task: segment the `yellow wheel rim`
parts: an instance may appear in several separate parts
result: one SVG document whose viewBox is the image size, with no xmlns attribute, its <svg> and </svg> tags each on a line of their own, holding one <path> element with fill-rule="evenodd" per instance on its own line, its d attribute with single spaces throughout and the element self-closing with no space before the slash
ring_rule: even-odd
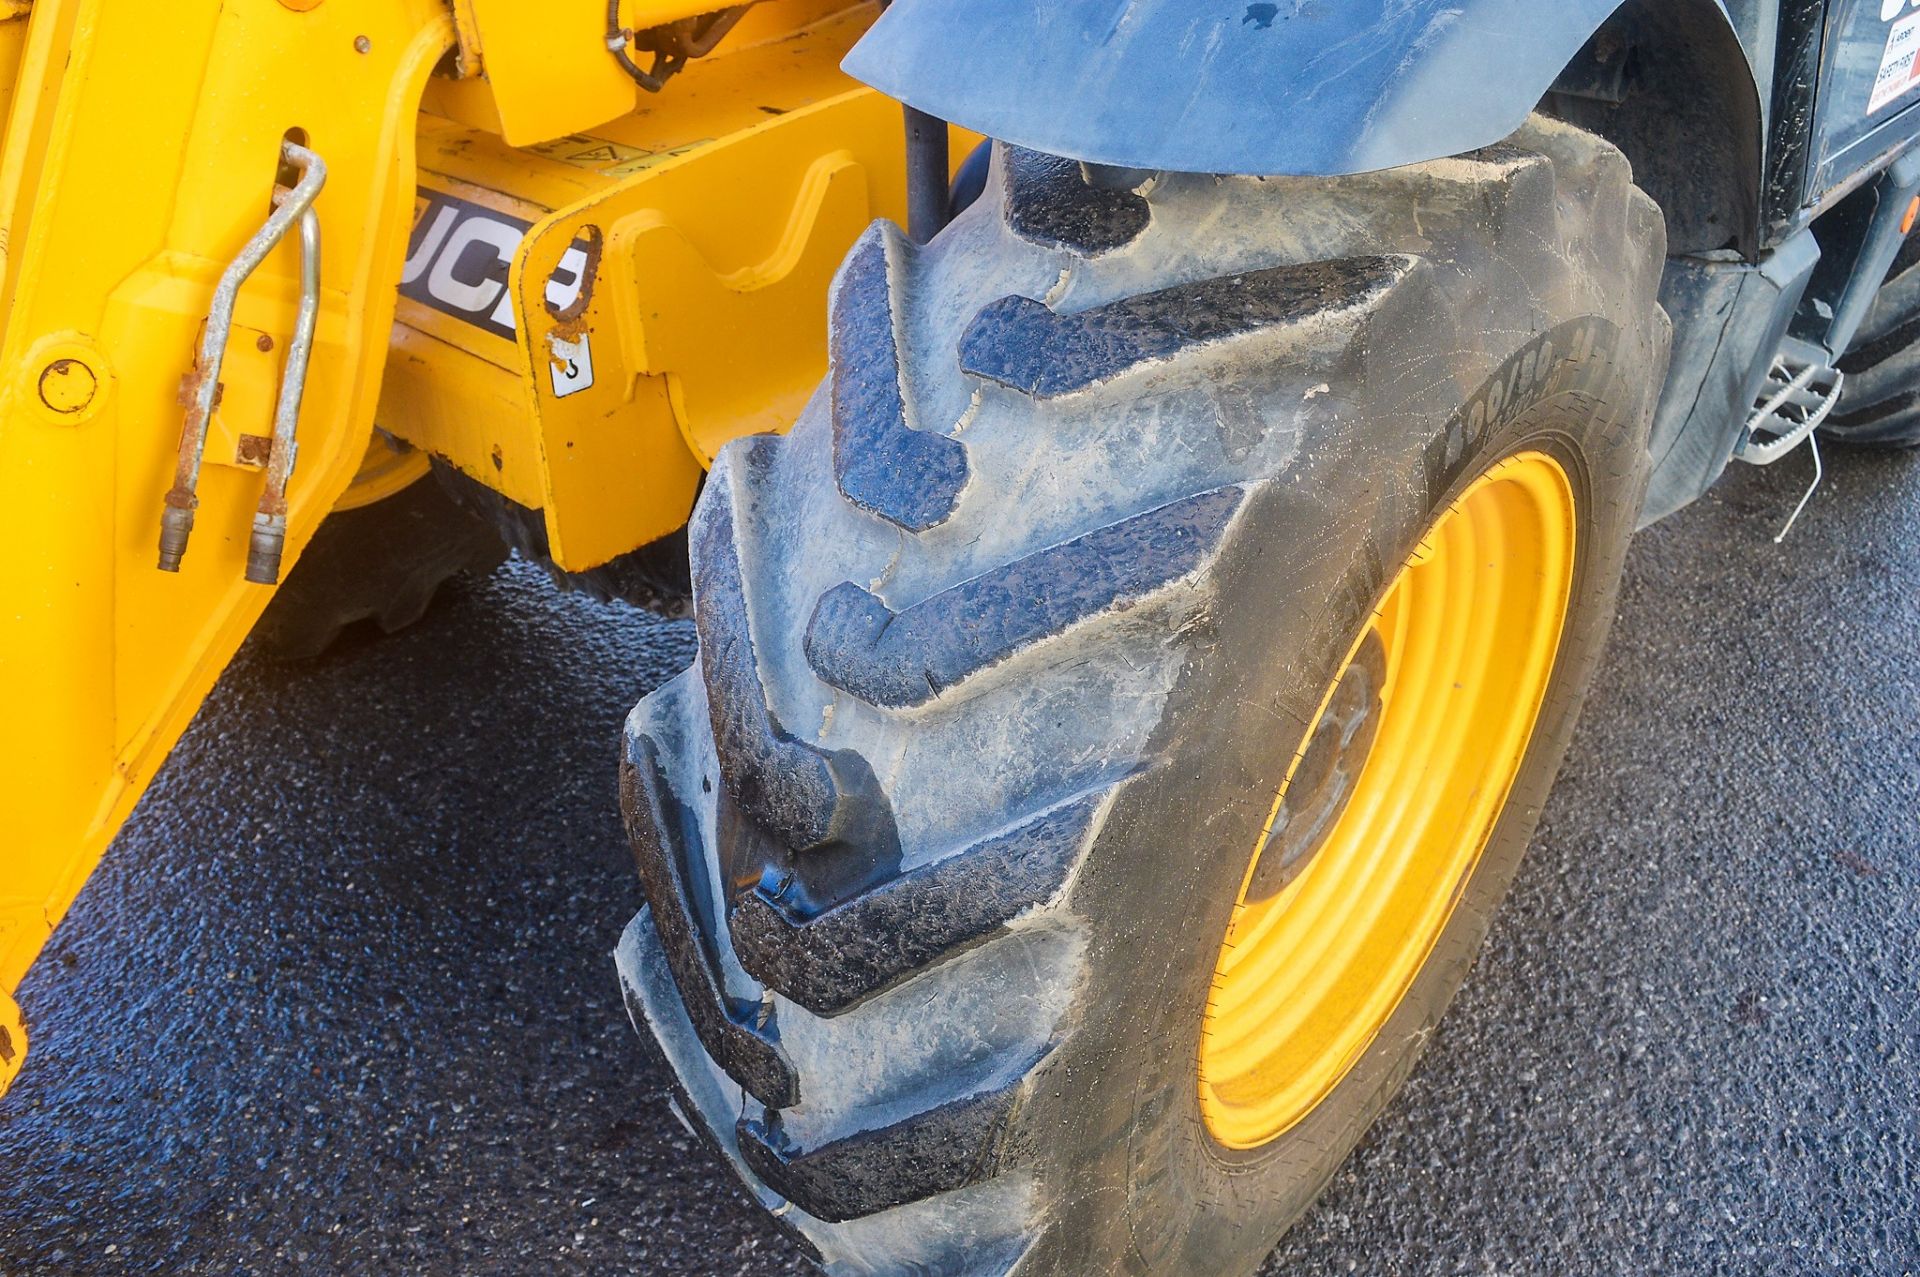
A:
<svg viewBox="0 0 1920 1277">
<path fill-rule="evenodd" d="M 415 449 L 400 450 L 376 433 L 371 438 L 355 476 L 332 508 L 332 512 L 341 512 L 369 505 L 397 494 L 428 474 L 431 468 L 429 454 Z"/>
<path fill-rule="evenodd" d="M 1270 807 L 1217 961 L 1199 1049 L 1199 1099 L 1213 1139 L 1233 1150 L 1261 1147 L 1303 1119 L 1347 1074 L 1389 1019 L 1429 956 L 1487 842 L 1526 753 L 1558 652 L 1571 588 L 1575 549 L 1573 490 L 1560 464 L 1542 452 L 1527 452 L 1503 460 L 1477 479 L 1443 512 L 1392 581 L 1366 630 L 1357 638 Z"/>
</svg>

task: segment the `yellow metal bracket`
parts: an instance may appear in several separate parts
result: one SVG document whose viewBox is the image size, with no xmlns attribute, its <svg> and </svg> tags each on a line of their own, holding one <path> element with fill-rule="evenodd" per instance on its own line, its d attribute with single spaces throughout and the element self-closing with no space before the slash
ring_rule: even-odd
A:
<svg viewBox="0 0 1920 1277">
<path fill-rule="evenodd" d="M 534 225 L 509 281 L 520 303 L 529 393 L 535 405 L 549 549 L 560 566 L 581 570 L 673 531 L 684 523 L 703 468 L 722 443 L 741 434 L 788 428 L 825 368 L 825 290 L 842 255 L 871 218 L 897 212 L 904 186 L 898 105 L 865 88 L 853 88 L 779 116 L 725 141 L 665 160 Z M 544 285 L 568 249 L 584 239 L 603 242 L 598 279 L 579 315 L 559 317 L 547 305 Z M 592 340 L 595 387 L 587 393 L 558 396 L 549 370 L 575 350 L 582 335 Z"/>
<path fill-rule="evenodd" d="M 623 353 L 634 375 L 666 376 L 676 423 L 704 467 L 725 442 L 743 433 L 785 430 L 795 419 L 817 383 L 825 360 L 824 299 L 842 251 L 872 219 L 868 171 L 850 152 L 838 151 L 814 161 L 805 176 L 776 251 L 763 261 L 722 274 L 678 228 L 653 209 L 615 223 L 608 254 L 613 294 L 623 313 L 638 317 L 622 329 Z M 787 334 L 787 339 L 752 347 L 753 377 L 742 376 L 743 340 L 758 334 Z"/>
</svg>

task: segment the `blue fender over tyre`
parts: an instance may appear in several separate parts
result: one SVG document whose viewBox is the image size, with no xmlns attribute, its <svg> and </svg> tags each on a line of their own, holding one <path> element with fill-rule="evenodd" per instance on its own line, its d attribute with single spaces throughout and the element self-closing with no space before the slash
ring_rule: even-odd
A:
<svg viewBox="0 0 1920 1277">
<path fill-rule="evenodd" d="M 1618 0 L 1283 0 L 1257 3 L 1180 0 L 897 0 L 843 63 L 848 73 L 921 110 L 1030 150 L 1120 167 L 1234 174 L 1328 176 L 1367 172 L 1436 159 L 1494 144 L 1516 130 L 1591 36 L 1618 7 Z M 1728 22 L 1724 0 L 1714 0 L 1719 22 Z"/>
</svg>

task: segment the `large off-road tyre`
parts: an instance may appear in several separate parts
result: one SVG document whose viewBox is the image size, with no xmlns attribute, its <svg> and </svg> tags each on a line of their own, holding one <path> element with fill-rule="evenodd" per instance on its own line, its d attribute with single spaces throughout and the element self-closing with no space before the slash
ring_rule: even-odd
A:
<svg viewBox="0 0 1920 1277">
<path fill-rule="evenodd" d="M 1920 231 L 1905 241 L 1849 350 L 1837 365 L 1846 378 L 1838 407 L 1821 428 L 1822 437 L 1845 444 L 1906 449 L 1920 447 Z"/>
<path fill-rule="evenodd" d="M 1163 176 L 1128 191 L 1087 184 L 1078 166 L 1002 148 L 981 201 L 924 249 L 879 223 L 857 243 L 833 288 L 831 373 L 789 437 L 741 440 L 719 456 L 691 527 L 699 660 L 633 710 L 624 738 L 623 801 L 647 900 L 616 955 L 632 1013 L 673 1067 L 681 1109 L 834 1274 L 1243 1274 L 1257 1266 L 1391 1097 L 1466 970 L 1529 839 L 1599 653 L 1649 468 L 1645 437 L 1669 334 L 1655 301 L 1665 230 L 1619 153 L 1592 136 L 1538 117 L 1508 143 L 1458 158 L 1338 181 Z M 1251 984 L 1235 958 L 1255 912 L 1325 881 L 1333 894 L 1300 917 L 1319 956 Z M 1340 972 L 1355 1013 L 1262 1046 L 1261 1003 L 1316 973 Z M 1363 801 L 1403 822 L 1343 860 L 1328 848 Z M 1378 970 L 1334 951 L 1360 937 Z M 1389 794 L 1365 778 L 1388 757 Z M 1319 1093 L 1279 1096 L 1305 1077 Z"/>
<path fill-rule="evenodd" d="M 292 661 L 320 656 L 351 625 L 367 621 L 389 634 L 411 625 L 423 615 L 442 585 L 459 572 L 487 573 L 504 561 L 509 550 L 492 528 L 457 505 L 423 467 L 398 489 L 329 513 L 255 625 L 254 633 L 273 655 Z"/>
</svg>

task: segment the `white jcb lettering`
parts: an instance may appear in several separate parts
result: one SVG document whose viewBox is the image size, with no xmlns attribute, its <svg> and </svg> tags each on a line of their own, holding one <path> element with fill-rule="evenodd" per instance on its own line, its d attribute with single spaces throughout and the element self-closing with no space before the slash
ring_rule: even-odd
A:
<svg viewBox="0 0 1920 1277">
<path fill-rule="evenodd" d="M 433 261 L 457 217 L 456 209 L 449 205 L 441 205 L 433 209 L 432 220 L 416 247 L 404 264 L 401 279 L 402 286 L 414 283 L 421 278 Z"/>
<path fill-rule="evenodd" d="M 529 224 L 503 213 L 436 192 L 421 191 L 426 208 L 417 221 L 400 282 L 400 292 L 410 300 L 452 316 L 499 337 L 513 339 L 518 331 L 518 300 L 508 284 L 512 262 L 520 255 Z M 587 291 L 592 263 L 586 246 L 578 241 L 568 247 L 542 287 L 546 307 L 555 315 L 570 315 Z M 566 354 L 556 362 L 555 394 L 571 394 L 593 385 L 593 375 L 584 332 L 577 341 L 579 351 Z"/>
<path fill-rule="evenodd" d="M 518 229 L 474 215 L 460 223 L 437 256 L 427 283 L 428 291 L 438 300 L 461 311 L 483 313 L 493 306 L 505 288 L 505 271 L 523 235 Z M 460 279 L 455 272 L 470 245 L 486 244 L 495 250 L 493 261 L 488 264 L 487 273 L 477 280 Z"/>
</svg>

